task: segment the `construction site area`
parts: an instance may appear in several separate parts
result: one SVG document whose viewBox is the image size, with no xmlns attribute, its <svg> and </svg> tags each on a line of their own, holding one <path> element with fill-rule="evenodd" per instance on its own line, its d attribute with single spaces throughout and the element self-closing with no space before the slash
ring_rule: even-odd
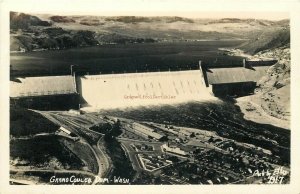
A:
<svg viewBox="0 0 300 194">
<path fill-rule="evenodd" d="M 131 184 L 216 184 L 266 182 L 269 180 L 265 177 L 253 177 L 254 170 L 259 170 L 268 169 L 272 171 L 280 165 L 286 165 L 283 161 L 271 151 L 252 144 L 244 143 L 220 136 L 216 132 L 195 128 L 190 128 L 176 125 L 141 121 L 105 115 L 98 113 L 85 113 L 73 110 L 71 111 L 34 111 L 59 126 L 54 135 L 64 139 L 64 145 L 76 155 L 83 162 L 86 167 L 75 172 L 85 176 L 92 177 L 89 184 L 102 184 L 97 177 L 108 180 L 104 184 L 117 184 L 113 181 L 113 177 L 119 176 L 127 180 Z M 27 172 L 18 165 L 13 165 L 13 172 L 18 172 L 18 169 Z M 17 182 L 18 175 L 13 173 L 12 178 L 13 182 Z M 124 164 L 129 164 L 124 174 Z M 285 167 L 286 173 L 289 172 L 289 168 Z M 287 181 L 288 173 L 284 175 Z M 90 152 L 90 156 L 87 156 L 86 152 Z M 65 174 L 69 171 L 65 169 Z M 121 184 L 124 182 L 117 182 Z"/>
</svg>

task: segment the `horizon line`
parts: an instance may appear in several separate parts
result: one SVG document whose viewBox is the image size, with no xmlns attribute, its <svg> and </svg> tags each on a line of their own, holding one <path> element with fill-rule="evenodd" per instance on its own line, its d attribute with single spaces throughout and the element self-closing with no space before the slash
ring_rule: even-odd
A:
<svg viewBox="0 0 300 194">
<path fill-rule="evenodd" d="M 42 12 L 34 12 L 36 11 L 31 12 L 14 10 L 10 10 L 10 12 L 25 13 L 25 14 L 48 15 L 70 16 L 74 16 L 109 17 L 128 17 L 126 16 L 133 17 L 179 17 L 191 19 L 236 19 L 245 20 L 249 19 L 260 20 L 279 21 L 284 20 L 290 20 L 288 12 L 259 12 L 255 11 L 251 12 L 237 12 L 233 11 L 229 12 L 228 11 L 224 12 L 219 12 L 215 11 L 209 12 L 205 11 L 201 12 L 166 12 L 136 12 L 132 11 L 128 12 L 110 12 L 112 11 L 102 12 L 101 14 L 93 12 L 74 11 L 70 12 L 71 11 L 61 12 L 54 11 Z"/>
</svg>

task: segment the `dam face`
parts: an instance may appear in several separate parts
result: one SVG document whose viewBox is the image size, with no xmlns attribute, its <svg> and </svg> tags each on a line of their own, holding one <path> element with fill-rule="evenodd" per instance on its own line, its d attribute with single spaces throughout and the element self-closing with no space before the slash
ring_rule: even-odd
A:
<svg viewBox="0 0 300 194">
<path fill-rule="evenodd" d="M 81 97 L 82 105 L 92 107 L 97 109 L 127 107 L 146 105 L 169 104 L 184 102 L 195 100 L 209 100 L 214 98 L 203 83 L 200 70 L 189 70 L 187 71 L 161 72 L 137 73 L 121 74 L 99 75 L 93 75 L 81 76 L 76 78 L 77 85 L 77 89 Z"/>
</svg>

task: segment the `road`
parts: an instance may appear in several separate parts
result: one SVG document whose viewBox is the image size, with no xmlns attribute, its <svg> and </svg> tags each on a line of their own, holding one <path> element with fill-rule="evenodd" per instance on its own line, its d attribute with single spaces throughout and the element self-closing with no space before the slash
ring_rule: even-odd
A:
<svg viewBox="0 0 300 194">
<path fill-rule="evenodd" d="M 72 120 L 72 118 L 68 117 L 67 118 L 62 115 L 59 115 L 55 112 L 49 112 L 35 111 L 43 115 L 44 117 L 60 126 L 62 126 L 68 128 L 68 129 L 79 137 L 80 137 L 80 141 L 88 146 L 92 151 L 97 161 L 98 167 L 98 171 L 97 176 L 101 177 L 102 178 L 106 178 L 111 170 L 110 158 L 109 157 L 103 150 L 104 148 L 105 147 L 101 145 L 101 142 L 103 142 L 103 134 L 94 131 L 89 129 L 83 125 L 79 124 Z M 101 136 L 95 145 L 91 145 L 87 140 L 80 135 L 80 132 L 85 132 L 85 131 L 89 132 L 93 134 L 96 134 Z M 95 180 L 92 184 L 96 184 Z"/>
<path fill-rule="evenodd" d="M 102 172 L 101 177 L 103 178 L 107 178 L 109 175 L 112 169 L 112 167 L 110 159 L 106 152 L 104 151 L 105 149 L 103 143 L 104 139 L 104 136 L 97 141 L 97 145 L 98 146 L 94 145 L 93 146 L 98 156 L 100 156 L 100 164 L 102 168 Z"/>
<path fill-rule="evenodd" d="M 107 178 L 108 175 L 112 168 L 109 156 L 106 154 L 104 150 L 105 150 L 104 145 L 102 144 L 104 136 L 104 134 L 90 130 L 88 127 L 81 124 L 79 124 L 72 120 L 72 118 L 68 117 L 66 118 L 62 115 L 55 115 L 57 116 L 61 119 L 67 122 L 69 127 L 70 126 L 74 127 L 78 130 L 82 130 L 90 132 L 94 134 L 102 135 L 101 136 L 97 142 L 97 143 L 92 145 L 87 142 L 85 142 L 91 149 L 93 151 L 95 156 L 96 156 L 99 169 L 98 172 L 98 176 L 102 178 Z"/>
</svg>

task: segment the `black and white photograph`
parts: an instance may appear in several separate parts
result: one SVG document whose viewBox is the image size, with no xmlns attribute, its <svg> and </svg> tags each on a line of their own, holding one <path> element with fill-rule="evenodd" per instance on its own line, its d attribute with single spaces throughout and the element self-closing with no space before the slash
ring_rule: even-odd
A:
<svg viewBox="0 0 300 194">
<path fill-rule="evenodd" d="M 9 32 L 8 86 L 9 96 L 7 129 L 8 153 L 8 185 L 128 185 L 203 185 L 290 185 L 294 170 L 291 166 L 292 155 L 291 136 L 291 79 L 291 36 L 291 15 L 289 11 L 225 11 L 162 12 L 104 12 L 88 11 L 82 12 L 44 11 L 37 8 L 30 10 L 10 9 L 8 19 Z"/>
</svg>

